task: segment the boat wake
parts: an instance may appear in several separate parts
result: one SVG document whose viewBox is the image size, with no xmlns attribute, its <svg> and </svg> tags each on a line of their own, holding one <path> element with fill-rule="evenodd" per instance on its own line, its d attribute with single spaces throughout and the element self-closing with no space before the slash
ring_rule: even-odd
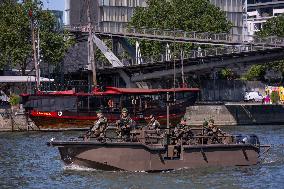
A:
<svg viewBox="0 0 284 189">
<path fill-rule="evenodd" d="M 90 168 L 75 164 L 72 164 L 68 165 L 64 165 L 63 170 L 66 171 L 72 171 L 87 172 L 100 172 L 103 170 L 93 169 L 95 168 Z M 114 173 L 119 172 L 117 173 L 122 172 L 128 172 L 126 171 L 103 171 L 106 172 Z M 142 171 L 136 171 L 139 172 L 144 172 Z"/>
<path fill-rule="evenodd" d="M 284 161 L 284 159 L 282 155 L 281 156 L 278 154 L 268 154 L 270 155 L 266 155 L 266 156 L 261 158 L 261 163 L 264 164 L 273 164 L 278 163 L 276 164 L 280 163 L 283 163 Z"/>
<path fill-rule="evenodd" d="M 269 164 L 277 162 L 277 159 L 271 158 L 265 158 L 261 160 L 261 163 L 264 164 Z"/>
<path fill-rule="evenodd" d="M 74 164 L 70 164 L 72 165 L 65 165 L 63 168 L 64 171 L 85 171 L 92 172 L 99 171 L 96 169 L 90 168 Z"/>
</svg>

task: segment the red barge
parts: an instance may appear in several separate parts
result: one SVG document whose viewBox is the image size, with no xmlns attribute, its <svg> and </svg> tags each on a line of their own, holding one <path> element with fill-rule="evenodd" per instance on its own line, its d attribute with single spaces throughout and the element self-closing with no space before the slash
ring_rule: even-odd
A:
<svg viewBox="0 0 284 189">
<path fill-rule="evenodd" d="M 164 125 L 166 124 L 166 97 L 168 93 L 175 100 L 171 103 L 170 122 L 175 125 L 185 113 L 187 107 L 194 104 L 197 98 L 199 90 L 198 88 L 183 88 L 161 89 L 122 88 L 107 87 L 105 88 L 96 88 L 90 93 L 75 92 L 71 90 L 66 91 L 46 92 L 39 91 L 35 94 L 21 94 L 23 105 L 29 117 L 39 129 L 50 129 L 54 130 L 67 129 L 85 129 L 90 127 L 97 118 L 96 115 L 96 110 L 100 109 L 108 119 L 110 123 L 113 123 L 119 119 L 120 113 L 122 108 L 127 108 L 131 116 L 139 126 L 145 124 L 145 118 L 152 114 L 156 115 L 157 119 Z"/>
</svg>

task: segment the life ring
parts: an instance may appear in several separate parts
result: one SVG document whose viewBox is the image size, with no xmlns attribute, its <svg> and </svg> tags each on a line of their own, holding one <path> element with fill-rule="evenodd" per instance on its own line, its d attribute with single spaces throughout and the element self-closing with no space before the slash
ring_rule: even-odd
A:
<svg viewBox="0 0 284 189">
<path fill-rule="evenodd" d="M 114 107 L 114 103 L 112 99 L 109 99 L 108 101 L 108 105 L 110 108 Z"/>
<path fill-rule="evenodd" d="M 59 111 L 58 114 L 58 116 L 62 116 L 63 112 L 62 114 L 62 111 Z"/>
</svg>

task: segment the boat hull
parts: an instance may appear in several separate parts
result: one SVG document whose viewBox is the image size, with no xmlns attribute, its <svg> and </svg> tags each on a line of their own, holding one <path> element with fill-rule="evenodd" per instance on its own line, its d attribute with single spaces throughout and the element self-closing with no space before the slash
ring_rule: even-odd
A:
<svg viewBox="0 0 284 189">
<path fill-rule="evenodd" d="M 169 158 L 169 147 L 159 146 L 149 146 L 139 143 L 116 143 L 68 142 L 55 142 L 50 145 L 58 146 L 62 160 L 67 164 L 75 164 L 92 168 L 111 171 L 119 170 L 134 171 L 144 171 L 148 172 L 180 169 L 213 166 L 246 166 L 258 164 L 259 149 L 254 146 L 249 144 L 225 144 L 197 145 L 191 145 L 183 146 L 182 151 L 178 157 L 170 156 Z"/>
</svg>

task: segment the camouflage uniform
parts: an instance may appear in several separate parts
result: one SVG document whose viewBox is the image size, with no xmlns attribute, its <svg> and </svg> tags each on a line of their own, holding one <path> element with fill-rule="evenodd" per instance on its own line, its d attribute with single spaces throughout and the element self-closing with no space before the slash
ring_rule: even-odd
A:
<svg viewBox="0 0 284 189">
<path fill-rule="evenodd" d="M 147 125 L 148 129 L 151 130 L 155 130 L 160 128 L 160 123 L 155 119 L 151 120 L 150 121 Z"/>
<path fill-rule="evenodd" d="M 94 124 L 91 128 L 90 131 L 91 135 L 94 135 L 94 137 L 98 137 L 103 138 L 105 137 L 105 131 L 108 125 L 107 122 L 108 122 L 106 117 L 103 116 L 99 118 Z"/>
<path fill-rule="evenodd" d="M 121 119 L 116 122 L 119 138 L 120 137 L 124 137 L 129 138 L 130 136 L 130 131 L 134 129 L 135 125 L 135 123 L 131 118 L 129 115 L 126 117 L 121 116 L 120 118 Z"/>
<path fill-rule="evenodd" d="M 204 134 L 208 136 L 210 136 L 211 140 L 211 143 L 221 143 L 222 139 L 221 141 L 221 138 L 218 137 L 220 133 L 221 134 L 223 135 L 226 134 L 214 125 L 211 126 L 207 127 L 206 126 Z M 211 120 L 212 124 L 214 124 L 214 120 L 213 123 Z"/>
<path fill-rule="evenodd" d="M 183 143 L 187 143 L 189 139 L 191 139 L 193 136 L 194 135 L 190 128 L 186 125 L 184 124 L 180 124 L 176 126 L 174 130 L 174 134 L 173 132 L 175 138 L 180 141 L 182 138 Z"/>
</svg>

